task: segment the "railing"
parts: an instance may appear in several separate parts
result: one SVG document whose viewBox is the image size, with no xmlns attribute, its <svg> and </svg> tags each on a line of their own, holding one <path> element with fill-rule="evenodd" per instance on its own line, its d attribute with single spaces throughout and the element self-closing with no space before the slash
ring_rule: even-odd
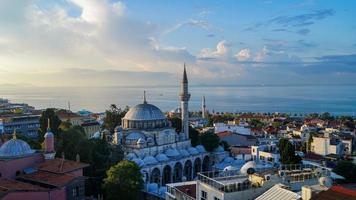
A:
<svg viewBox="0 0 356 200">
<path fill-rule="evenodd" d="M 198 180 L 215 188 L 219 190 L 220 191 L 228 193 L 233 192 L 247 190 L 251 188 L 251 183 L 248 179 L 248 175 L 241 175 L 239 171 L 240 170 L 232 170 L 228 171 L 212 171 L 208 172 L 198 173 Z M 223 183 L 223 182 L 227 182 L 228 183 Z"/>
<path fill-rule="evenodd" d="M 196 199 L 177 189 L 178 188 L 170 187 L 168 184 L 167 186 L 167 190 L 166 194 L 171 198 L 168 199 L 179 199 L 190 200 L 194 200 Z"/>
</svg>

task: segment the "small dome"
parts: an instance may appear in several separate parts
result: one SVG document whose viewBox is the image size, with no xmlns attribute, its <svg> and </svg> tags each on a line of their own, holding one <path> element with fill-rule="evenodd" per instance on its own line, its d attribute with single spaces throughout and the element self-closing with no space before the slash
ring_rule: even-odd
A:
<svg viewBox="0 0 356 200">
<path fill-rule="evenodd" d="M 137 158 L 136 154 L 131 152 L 132 153 L 128 153 L 126 156 L 126 159 L 131 160 L 135 159 L 136 158 Z"/>
<path fill-rule="evenodd" d="M 160 162 L 164 162 L 169 160 L 169 157 L 168 159 L 167 155 L 160 153 L 162 154 L 158 154 L 156 157 L 156 159 Z"/>
<path fill-rule="evenodd" d="M 0 148 L 0 157 L 10 157 L 8 158 L 15 157 L 19 157 L 29 155 L 34 153 L 35 151 L 31 149 L 29 145 L 24 141 L 20 139 L 18 139 L 14 138 L 4 143 Z"/>
<path fill-rule="evenodd" d="M 235 160 L 231 157 L 226 157 L 224 160 L 225 163 L 233 163 L 234 161 Z"/>
<path fill-rule="evenodd" d="M 198 151 L 200 153 L 206 153 L 206 151 L 203 145 L 199 145 L 195 147 Z"/>
<path fill-rule="evenodd" d="M 145 136 L 141 133 L 137 132 L 133 132 L 129 134 L 126 138 L 128 140 L 139 140 L 139 139 L 144 137 Z"/>
<path fill-rule="evenodd" d="M 190 147 L 189 149 L 188 147 L 188 151 L 191 155 L 195 155 L 199 154 L 198 150 L 196 148 L 192 147 Z"/>
<path fill-rule="evenodd" d="M 51 131 L 47 131 L 44 136 L 44 138 L 53 138 L 54 136 L 54 135 Z"/>
<path fill-rule="evenodd" d="M 218 146 L 215 150 L 214 148 L 214 152 L 221 153 L 219 152 L 224 152 L 224 148 L 222 146 Z"/>
<path fill-rule="evenodd" d="M 143 160 L 144 163 L 148 165 L 151 165 L 156 164 L 159 162 L 152 156 L 146 156 Z"/>
<path fill-rule="evenodd" d="M 248 172 L 254 171 L 256 167 L 256 163 L 254 161 L 250 161 L 248 162 L 241 167 L 240 172 L 240 173 L 246 175 L 250 173 Z"/>
<path fill-rule="evenodd" d="M 233 166 L 229 165 L 230 166 L 225 167 L 223 171 L 230 171 L 237 170 L 237 168 Z"/>
<path fill-rule="evenodd" d="M 168 157 L 179 157 L 180 155 L 180 154 L 177 149 L 173 148 L 169 149 L 167 149 L 166 152 L 165 152 Z"/>
<path fill-rule="evenodd" d="M 332 180 L 328 177 L 322 177 L 320 178 L 319 179 L 319 184 L 322 186 L 328 187 L 328 188 L 332 186 Z"/>
<path fill-rule="evenodd" d="M 191 155 L 190 154 L 187 150 L 183 149 L 182 150 L 181 148 L 180 153 L 183 157 L 187 157 Z"/>
<path fill-rule="evenodd" d="M 144 138 L 140 138 L 137 142 L 137 145 L 142 145 L 146 144 L 146 140 Z"/>
<path fill-rule="evenodd" d="M 139 104 L 131 108 L 126 114 L 123 119 L 132 120 L 158 120 L 167 119 L 159 108 L 151 104 L 145 103 L 141 104 Z"/>
<path fill-rule="evenodd" d="M 152 137 L 148 137 L 147 139 L 147 143 L 150 143 L 148 144 L 154 143 L 154 139 Z"/>
<path fill-rule="evenodd" d="M 145 164 L 143 160 L 138 158 L 134 158 L 132 161 L 134 162 L 140 167 L 144 166 Z"/>
</svg>

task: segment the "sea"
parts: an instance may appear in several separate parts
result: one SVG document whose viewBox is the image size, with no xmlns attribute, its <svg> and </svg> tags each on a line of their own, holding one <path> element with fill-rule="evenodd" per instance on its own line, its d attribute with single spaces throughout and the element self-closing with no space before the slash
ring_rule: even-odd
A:
<svg viewBox="0 0 356 200">
<path fill-rule="evenodd" d="M 356 85 L 302 85 L 295 86 L 281 85 L 267 86 L 263 85 L 245 86 L 235 86 L 190 86 L 189 90 L 191 97 L 189 104 L 190 111 L 198 111 L 201 109 L 202 97 L 205 96 L 207 109 L 211 112 L 275 112 L 297 114 L 330 112 L 334 115 L 345 115 L 356 116 Z M 26 103 L 40 109 L 51 107 L 70 109 L 73 111 L 86 110 L 94 112 L 104 112 L 111 104 L 115 104 L 119 107 L 132 106 L 143 102 L 143 94 L 146 90 L 148 102 L 157 106 L 163 111 L 169 111 L 179 107 L 179 92 L 180 88 L 177 86 L 149 86 L 87 87 L 68 87 L 0 86 L 0 98 L 5 98 L 15 103 Z"/>
</svg>

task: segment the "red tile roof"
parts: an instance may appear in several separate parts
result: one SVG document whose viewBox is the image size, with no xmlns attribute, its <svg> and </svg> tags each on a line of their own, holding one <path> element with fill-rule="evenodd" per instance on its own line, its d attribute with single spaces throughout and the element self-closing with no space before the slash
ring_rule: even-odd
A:
<svg viewBox="0 0 356 200">
<path fill-rule="evenodd" d="M 217 133 L 216 134 L 217 136 L 221 138 L 222 137 L 231 136 L 233 133 L 229 131 L 225 131 Z"/>
<path fill-rule="evenodd" d="M 329 189 L 330 190 L 320 192 L 312 197 L 311 200 L 356 200 L 356 190 L 349 189 L 345 187 L 341 186 L 334 186 Z"/>
<path fill-rule="evenodd" d="M 43 171 L 46 171 L 56 173 L 66 173 L 81 169 L 82 169 L 89 166 L 89 164 L 74 161 L 68 160 L 58 159 L 54 159 L 52 160 L 47 160 L 39 165 L 38 168 Z"/>
<path fill-rule="evenodd" d="M 44 188 L 39 186 L 26 183 L 14 180 L 2 178 L 0 178 L 0 190 L 5 191 L 3 190 L 10 191 L 14 190 L 21 191 L 33 191 L 44 190 Z"/>
<path fill-rule="evenodd" d="M 66 185 L 72 181 L 76 178 L 74 175 L 64 174 L 57 174 L 48 172 L 39 171 L 29 174 L 25 174 L 18 177 L 20 180 L 31 181 L 39 183 L 43 183 L 49 185 L 57 187 L 61 187 Z"/>
</svg>

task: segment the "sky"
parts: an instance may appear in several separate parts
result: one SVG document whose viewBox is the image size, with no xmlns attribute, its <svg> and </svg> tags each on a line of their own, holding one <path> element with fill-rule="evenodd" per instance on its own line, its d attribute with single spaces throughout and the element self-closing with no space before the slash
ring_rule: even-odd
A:
<svg viewBox="0 0 356 200">
<path fill-rule="evenodd" d="M 356 1 L 319 0 L 293 1 L 261 0 L 237 1 L 181 0 L 141 0 L 114 1 L 105 0 L 0 0 L 0 85 L 69 86 L 113 86 L 136 85 L 178 85 L 185 62 L 190 83 L 194 85 L 242 85 L 325 84 L 356 84 Z"/>
</svg>

